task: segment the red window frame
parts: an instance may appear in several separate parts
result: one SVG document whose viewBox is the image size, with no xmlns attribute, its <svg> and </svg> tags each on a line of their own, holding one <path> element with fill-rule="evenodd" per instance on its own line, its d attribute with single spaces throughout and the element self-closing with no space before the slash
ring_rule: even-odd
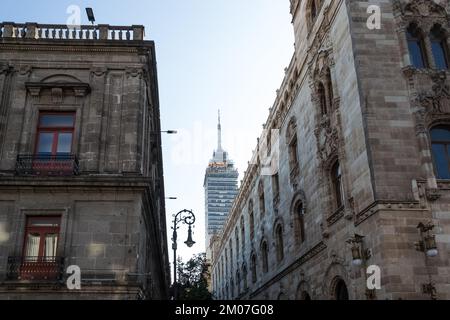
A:
<svg viewBox="0 0 450 320">
<path fill-rule="evenodd" d="M 72 133 L 72 141 L 70 153 L 72 152 L 74 132 L 75 128 L 75 112 L 39 112 L 39 116 L 35 146 L 35 154 L 38 155 L 39 153 L 39 145 L 40 137 L 41 133 L 53 133 L 52 147 L 51 154 L 53 156 L 57 155 L 58 141 L 58 135 L 61 133 Z M 48 116 L 51 115 L 59 116 L 64 115 L 69 115 L 73 117 L 73 123 L 71 127 L 58 127 L 54 126 L 46 127 L 41 125 L 43 116 Z"/>
<path fill-rule="evenodd" d="M 40 280 L 56 278 L 59 272 L 58 261 L 56 258 L 56 254 L 59 243 L 60 237 L 61 216 L 27 216 L 26 221 L 24 237 L 22 260 L 20 268 L 20 278 L 24 280 Z M 38 256 L 27 256 L 28 242 L 28 236 L 30 233 L 39 234 L 40 241 L 39 239 Z M 48 234 L 57 234 L 57 241 L 54 256 L 46 256 L 45 254 L 46 238 Z M 49 226 L 40 226 L 35 224 L 40 220 L 54 220 L 55 225 Z"/>
</svg>

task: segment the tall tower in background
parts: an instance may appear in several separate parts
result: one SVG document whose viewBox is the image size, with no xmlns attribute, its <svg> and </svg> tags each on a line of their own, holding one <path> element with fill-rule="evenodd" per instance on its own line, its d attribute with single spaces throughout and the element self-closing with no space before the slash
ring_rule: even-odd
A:
<svg viewBox="0 0 450 320">
<path fill-rule="evenodd" d="M 233 163 L 228 157 L 228 153 L 222 149 L 221 138 L 221 131 L 220 112 L 219 110 L 218 123 L 218 138 L 217 149 L 215 150 L 206 170 L 204 182 L 205 196 L 205 200 L 206 230 L 205 235 L 207 259 L 211 259 L 210 241 L 213 236 L 221 231 L 224 223 L 227 218 L 238 189 L 237 183 L 238 179 L 238 172 Z"/>
</svg>

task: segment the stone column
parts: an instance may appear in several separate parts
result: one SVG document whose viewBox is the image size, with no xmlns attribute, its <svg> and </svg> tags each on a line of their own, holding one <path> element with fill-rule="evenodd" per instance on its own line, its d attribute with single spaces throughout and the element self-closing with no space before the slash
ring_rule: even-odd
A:
<svg viewBox="0 0 450 320">
<path fill-rule="evenodd" d="M 106 68 L 95 68 L 91 70 L 91 75 L 90 82 L 92 90 L 90 96 L 88 110 L 85 123 L 84 140 L 80 147 L 81 147 L 80 154 L 83 154 L 83 160 L 84 162 L 83 167 L 85 171 L 92 172 L 99 172 L 99 160 L 101 140 L 102 117 L 103 107 L 104 106 L 105 86 L 107 70 Z"/>
<path fill-rule="evenodd" d="M 0 169 L 7 169 L 2 166 L 3 158 L 2 153 L 4 142 L 4 138 L 6 127 L 7 116 L 8 112 L 10 95 L 11 73 L 11 67 L 8 65 L 0 65 L 0 162 Z"/>
<path fill-rule="evenodd" d="M 16 158 L 19 152 L 20 143 L 22 135 L 22 126 L 26 104 L 27 93 L 25 84 L 28 80 L 32 70 L 31 67 L 23 67 L 18 71 L 14 86 L 15 92 L 11 92 L 13 98 L 9 106 L 8 129 L 7 133 L 5 131 L 2 159 L 2 167 L 7 170 L 14 170 L 15 166 Z"/>
</svg>

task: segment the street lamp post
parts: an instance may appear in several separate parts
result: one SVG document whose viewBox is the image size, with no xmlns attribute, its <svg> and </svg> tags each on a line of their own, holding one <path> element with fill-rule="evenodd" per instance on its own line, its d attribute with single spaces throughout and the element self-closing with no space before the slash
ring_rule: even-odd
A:
<svg viewBox="0 0 450 320">
<path fill-rule="evenodd" d="M 182 223 L 187 224 L 189 228 L 188 231 L 188 239 L 184 242 L 188 247 L 192 247 L 195 243 L 192 238 L 192 226 L 195 221 L 195 217 L 194 213 L 190 210 L 185 209 L 175 214 L 172 227 L 173 233 L 172 241 L 173 241 L 172 247 L 174 254 L 173 259 L 174 257 L 173 265 L 174 263 L 174 280 L 173 284 L 174 292 L 174 300 L 178 299 L 177 298 L 177 258 L 176 254 L 177 248 L 177 229 L 179 229 L 178 223 Z"/>
</svg>

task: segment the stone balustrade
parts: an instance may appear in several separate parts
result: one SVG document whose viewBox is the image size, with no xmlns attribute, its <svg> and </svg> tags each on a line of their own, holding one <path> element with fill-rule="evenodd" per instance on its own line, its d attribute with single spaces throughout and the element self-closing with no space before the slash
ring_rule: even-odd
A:
<svg viewBox="0 0 450 320">
<path fill-rule="evenodd" d="M 54 24 L 47 24 L 27 23 L 23 24 L 10 22 L 2 22 L 0 25 L 0 38 L 5 39 L 11 39 L 18 38 L 22 39 L 65 40 L 101 40 L 124 41 L 140 41 L 144 40 L 144 26 L 139 25 L 127 26 L 112 26 L 104 24 L 96 25 L 88 25 L 74 26 Z"/>
</svg>

